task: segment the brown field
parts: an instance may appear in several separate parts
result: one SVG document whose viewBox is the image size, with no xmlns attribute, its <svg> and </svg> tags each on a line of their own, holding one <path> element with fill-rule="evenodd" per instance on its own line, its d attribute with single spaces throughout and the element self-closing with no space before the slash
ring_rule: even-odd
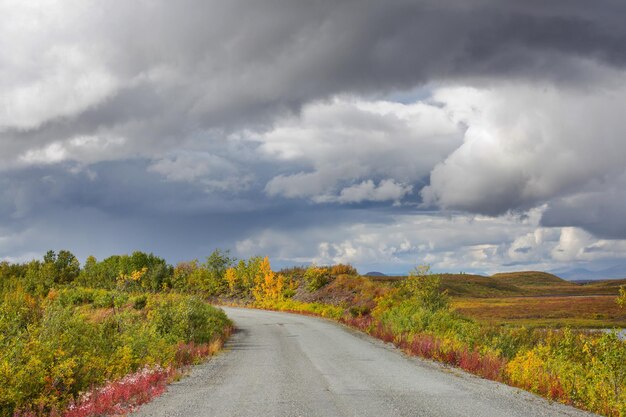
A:
<svg viewBox="0 0 626 417">
<path fill-rule="evenodd" d="M 626 309 L 620 309 L 616 302 L 616 296 L 560 296 L 516 297 L 470 298 L 471 297 L 453 298 L 453 307 L 462 314 L 485 323 L 500 325 L 508 324 L 532 327 L 562 327 L 566 326 L 581 328 L 626 328 Z"/>
</svg>

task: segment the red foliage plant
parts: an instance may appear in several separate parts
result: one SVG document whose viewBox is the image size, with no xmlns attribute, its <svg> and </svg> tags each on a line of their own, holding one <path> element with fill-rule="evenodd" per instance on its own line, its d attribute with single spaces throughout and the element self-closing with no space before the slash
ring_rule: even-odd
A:
<svg viewBox="0 0 626 417">
<path fill-rule="evenodd" d="M 19 410 L 14 413 L 14 417 L 34 417 L 44 415 L 48 415 L 52 417 L 83 417 L 107 415 L 118 415 L 125 414 L 133 410 L 138 406 L 163 393 L 169 380 L 175 371 L 171 368 L 165 369 L 156 365 L 156 367 L 146 367 L 119 380 L 111 382 L 102 387 L 92 389 L 81 396 L 64 411 L 56 409 L 47 411 L 42 409 L 31 408 Z"/>
<path fill-rule="evenodd" d="M 359 316 L 344 316 L 340 321 L 351 327 L 367 332 L 371 326 L 373 322 L 373 318 L 368 315 L 363 315 Z"/>
<path fill-rule="evenodd" d="M 131 411 L 140 405 L 161 394 L 165 391 L 167 383 L 172 377 L 174 372 L 173 368 L 153 367 L 155 368 L 145 368 L 133 374 L 128 375 L 120 380 L 112 382 L 101 388 L 95 389 L 83 395 L 62 414 L 63 417 L 84 417 L 100 415 L 123 414 Z"/>
<path fill-rule="evenodd" d="M 397 335 L 370 316 L 365 315 L 354 317 L 343 317 L 342 322 L 347 325 L 369 333 L 373 336 L 388 343 L 393 343 L 410 355 L 436 360 L 444 363 L 459 367 L 471 373 L 493 380 L 502 381 L 507 360 L 492 354 L 483 354 L 475 350 L 462 349 L 446 346 L 440 338 L 429 334 L 419 334 L 413 335 L 403 334 Z"/>
</svg>

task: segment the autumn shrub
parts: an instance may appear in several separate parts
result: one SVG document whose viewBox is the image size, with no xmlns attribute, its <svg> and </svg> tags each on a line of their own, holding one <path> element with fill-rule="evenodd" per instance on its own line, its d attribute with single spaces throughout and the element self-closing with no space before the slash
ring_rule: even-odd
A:
<svg viewBox="0 0 626 417">
<path fill-rule="evenodd" d="M 252 293 L 258 305 L 262 305 L 266 303 L 270 303 L 284 299 L 285 280 L 283 275 L 272 271 L 268 256 L 265 257 L 259 266 L 254 277 L 254 286 L 252 290 Z"/>
<path fill-rule="evenodd" d="M 228 323 L 228 319 L 222 311 L 211 306 L 194 296 L 185 296 L 174 294 L 169 294 L 157 297 L 152 297 L 148 303 L 147 307 L 149 311 L 148 318 L 154 327 L 157 333 L 173 341 L 193 342 L 198 344 L 210 342 L 214 337 L 219 336 Z"/>
<path fill-rule="evenodd" d="M 626 343 L 620 340 L 615 333 L 589 334 L 565 330 L 548 332 L 543 341 L 532 349 L 521 352 L 508 363 L 507 370 L 511 383 L 534 392 L 606 415 L 617 416 L 626 415 Z"/>
<path fill-rule="evenodd" d="M 358 272 L 355 267 L 349 264 L 337 264 L 331 266 L 329 271 L 330 275 L 334 276 L 345 275 L 358 276 Z"/>
<path fill-rule="evenodd" d="M 64 306 L 77 306 L 83 304 L 89 304 L 93 303 L 97 290 L 89 288 L 79 287 L 77 288 L 72 288 L 63 290 L 57 292 L 57 298 L 59 303 Z"/>
<path fill-rule="evenodd" d="M 97 290 L 94 295 L 93 302 L 93 308 L 111 308 L 115 306 L 114 301 L 115 297 L 114 293 L 109 291 L 103 290 Z"/>
<path fill-rule="evenodd" d="M 540 330 L 523 327 L 484 326 L 476 336 L 482 345 L 489 346 L 490 349 L 506 359 L 511 359 L 517 355 L 520 351 L 524 351 L 533 348 L 544 336 L 545 332 Z"/>
<path fill-rule="evenodd" d="M 294 267 L 283 268 L 279 271 L 278 272 L 289 279 L 292 279 L 298 281 L 303 281 L 304 277 L 304 273 L 306 272 L 307 268 L 308 267 L 302 266 L 292 266 Z"/>
<path fill-rule="evenodd" d="M 623 308 L 626 308 L 626 285 L 621 285 L 619 291 L 619 295 L 616 301 L 619 306 Z"/>
<path fill-rule="evenodd" d="M 323 267 L 319 267 L 312 265 L 306 269 L 303 277 L 306 283 L 308 291 L 314 291 L 318 290 L 329 283 L 331 279 L 331 275 L 329 269 Z"/>
<path fill-rule="evenodd" d="M 446 291 L 441 289 L 441 279 L 439 275 L 431 274 L 429 266 L 418 266 L 409 272 L 409 276 L 405 280 L 401 282 L 400 289 L 401 296 L 406 299 L 411 299 L 420 304 L 423 308 L 433 311 L 441 310 L 449 308 L 449 298 Z"/>
<path fill-rule="evenodd" d="M 372 316 L 368 315 L 344 315 L 340 320 L 341 322 L 350 326 L 356 328 L 365 332 L 369 332 L 372 327 L 372 324 L 374 320 Z"/>
<path fill-rule="evenodd" d="M 147 301 L 147 297 L 145 294 L 141 294 L 132 298 L 132 302 L 133 308 L 137 310 L 141 310 L 146 307 Z"/>
<path fill-rule="evenodd" d="M 260 281 L 261 267 L 265 260 L 264 258 L 258 257 L 252 257 L 247 260 L 240 260 L 232 265 L 225 273 L 225 280 L 228 287 L 229 295 L 239 297 L 243 299 L 248 299 L 253 298 L 253 293 L 254 289 Z"/>
<path fill-rule="evenodd" d="M 5 343 L 9 343 L 14 339 L 19 337 L 22 333 L 26 331 L 28 326 L 37 322 L 41 319 L 42 310 L 36 298 L 32 296 L 20 288 L 12 292 L 7 292 L 2 298 L 0 305 L 0 347 Z"/>
<path fill-rule="evenodd" d="M 358 306 L 353 306 L 349 307 L 349 313 L 353 316 L 362 316 L 366 315 L 370 313 L 370 311 L 369 307 L 362 305 L 356 305 Z"/>
</svg>

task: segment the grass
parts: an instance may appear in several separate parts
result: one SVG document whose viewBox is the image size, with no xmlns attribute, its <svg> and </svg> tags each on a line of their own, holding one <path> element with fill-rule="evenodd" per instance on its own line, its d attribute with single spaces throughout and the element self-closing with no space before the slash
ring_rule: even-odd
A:
<svg viewBox="0 0 626 417">
<path fill-rule="evenodd" d="M 484 323 L 499 325 L 506 324 L 530 327 L 548 327 L 601 328 L 626 327 L 626 309 L 620 309 L 615 300 L 615 296 L 601 296 L 557 296 L 472 298 L 468 297 L 453 298 L 452 307 L 460 313 Z"/>
</svg>

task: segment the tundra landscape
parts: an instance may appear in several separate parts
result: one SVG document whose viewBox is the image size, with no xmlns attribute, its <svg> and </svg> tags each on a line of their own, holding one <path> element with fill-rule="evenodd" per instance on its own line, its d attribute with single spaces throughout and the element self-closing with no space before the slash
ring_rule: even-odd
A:
<svg viewBox="0 0 626 417">
<path fill-rule="evenodd" d="M 0 0 L 0 417 L 178 416 L 182 417 L 591 416 L 626 417 L 626 0 L 151 0 L 129 1 L 67 0 Z"/>
<path fill-rule="evenodd" d="M 43 260 L 19 264 L 2 263 L 0 321 L 3 336 L 0 363 L 0 403 L 5 416 L 90 416 L 126 413 L 163 392 L 166 384 L 180 377 L 185 368 L 215 354 L 232 331 L 233 325 L 223 312 L 208 303 L 315 315 L 336 321 L 396 346 L 408 355 L 429 359 L 492 380 L 527 390 L 552 400 L 609 416 L 622 416 L 626 409 L 626 345 L 615 331 L 626 326 L 626 279 L 574 285 L 548 273 L 526 272 L 479 276 L 432 274 L 427 267 L 418 267 L 407 277 L 363 277 L 350 265 L 295 267 L 273 272 L 268 257 L 237 260 L 217 249 L 202 263 L 196 260 L 169 266 L 162 258 L 140 252 L 98 260 L 90 256 L 83 267 L 70 251 L 48 252 Z M 349 414 L 397 414 L 381 405 L 366 413 L 353 405 Z M 498 415 L 503 409 L 489 404 L 474 411 L 486 415 Z M 526 406 L 506 409 L 509 415 L 527 415 Z M 245 312 L 226 309 L 239 321 L 246 323 Z M 438 408 L 434 414 L 458 414 L 463 410 Z M 232 408 L 218 414 L 237 414 L 238 403 L 227 402 Z M 274 404 L 265 410 L 269 414 L 286 414 Z M 293 400 L 297 410 L 314 400 Z M 263 324 L 275 327 L 283 319 L 277 317 Z M 215 384 L 209 372 L 200 385 Z M 268 371 L 249 378 L 268 378 L 274 371 Z M 298 370 L 297 358 L 284 358 Z M 323 346 L 325 341 L 312 339 L 306 342 Z M 368 354 L 376 364 L 376 351 Z M 249 387 L 236 395 L 246 396 Z"/>
</svg>

